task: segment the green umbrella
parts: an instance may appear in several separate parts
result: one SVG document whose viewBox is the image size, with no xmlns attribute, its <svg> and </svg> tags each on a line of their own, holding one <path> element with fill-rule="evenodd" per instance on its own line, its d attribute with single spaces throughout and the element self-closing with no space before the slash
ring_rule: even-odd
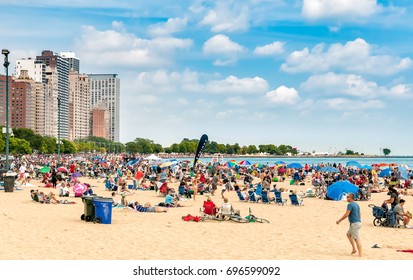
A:
<svg viewBox="0 0 413 280">
<path fill-rule="evenodd" d="M 51 167 L 45 166 L 43 167 L 38 171 L 42 173 L 46 173 L 50 172 L 50 168 Z"/>
</svg>

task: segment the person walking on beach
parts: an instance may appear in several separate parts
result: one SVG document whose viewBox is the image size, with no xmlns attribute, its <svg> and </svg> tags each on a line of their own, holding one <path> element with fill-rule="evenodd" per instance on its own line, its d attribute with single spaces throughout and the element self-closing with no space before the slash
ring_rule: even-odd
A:
<svg viewBox="0 0 413 280">
<path fill-rule="evenodd" d="M 350 224 L 349 231 L 348 229 L 347 236 L 352 247 L 352 251 L 351 254 L 355 254 L 358 251 L 360 258 L 362 255 L 362 246 L 360 238 L 361 219 L 360 208 L 358 204 L 354 200 L 354 193 L 348 193 L 347 198 L 348 206 L 347 204 L 347 209 L 344 215 L 338 220 L 336 222 L 337 226 L 342 221 L 348 217 Z"/>
</svg>

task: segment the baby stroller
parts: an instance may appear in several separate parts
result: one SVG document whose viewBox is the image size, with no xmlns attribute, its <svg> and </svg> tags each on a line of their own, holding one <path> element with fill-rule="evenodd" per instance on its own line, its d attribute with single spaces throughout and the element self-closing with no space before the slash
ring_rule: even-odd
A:
<svg viewBox="0 0 413 280">
<path fill-rule="evenodd" d="M 399 225 L 397 219 L 397 213 L 388 209 L 387 204 L 384 203 L 381 207 L 370 204 L 368 206 L 373 209 L 372 210 L 374 218 L 373 222 L 374 226 L 395 227 L 399 227 Z"/>
</svg>

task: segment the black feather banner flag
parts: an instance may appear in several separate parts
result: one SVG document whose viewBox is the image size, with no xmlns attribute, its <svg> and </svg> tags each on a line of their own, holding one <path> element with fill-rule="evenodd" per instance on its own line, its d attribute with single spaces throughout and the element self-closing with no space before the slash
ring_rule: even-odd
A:
<svg viewBox="0 0 413 280">
<path fill-rule="evenodd" d="M 198 145 L 195 156 L 194 163 L 194 168 L 201 155 L 203 149 L 208 141 L 208 136 L 205 134 L 203 134 L 200 139 Z"/>
</svg>

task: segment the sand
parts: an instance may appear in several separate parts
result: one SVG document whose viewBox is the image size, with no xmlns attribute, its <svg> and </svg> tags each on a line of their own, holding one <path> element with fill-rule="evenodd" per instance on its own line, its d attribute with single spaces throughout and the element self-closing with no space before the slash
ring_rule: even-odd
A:
<svg viewBox="0 0 413 280">
<path fill-rule="evenodd" d="M 343 221 L 339 226 L 335 223 L 345 212 L 347 202 L 326 201 L 315 198 L 305 198 L 303 206 L 299 207 L 288 204 L 284 206 L 240 202 L 234 191 L 226 194 L 233 206 L 246 216 L 250 207 L 255 215 L 270 220 L 269 224 L 250 223 L 246 224 L 210 221 L 200 222 L 185 222 L 180 218 L 188 214 L 199 215 L 199 210 L 206 196 L 198 195 L 195 201 L 184 201 L 189 207 L 169 209 L 167 213 L 138 213 L 125 209 L 113 209 L 111 224 L 96 224 L 83 222 L 80 217 L 84 210 L 84 206 L 80 198 L 69 198 L 70 201 L 76 201 L 75 205 L 47 205 L 34 202 L 30 197 L 30 188 L 26 187 L 22 190 L 11 193 L 0 192 L 0 220 L 2 236 L 0 240 L 0 260 L 202 260 L 206 259 L 275 260 L 353 260 L 361 258 L 350 254 L 351 248 L 345 235 L 348 228 L 348 220 Z M 362 226 L 361 235 L 364 252 L 363 260 L 413 260 L 413 254 L 409 253 L 397 252 L 398 249 L 413 249 L 413 230 L 379 227 L 374 226 L 372 211 L 368 204 L 380 205 L 388 196 L 384 193 L 372 194 L 372 201 L 359 202 L 362 214 Z M 127 199 L 134 201 L 158 203 L 164 199 L 153 191 L 137 191 Z M 106 191 L 102 180 L 97 180 L 82 178 L 84 182 L 91 183 L 96 194 L 109 198 L 110 192 Z M 406 197 L 405 209 L 413 210 L 413 196 Z M 293 186 L 283 183 L 285 188 L 306 190 L 309 186 L 308 181 L 305 186 Z M 219 206 L 223 201 L 218 193 L 212 200 Z M 42 191 L 48 192 L 52 189 L 38 188 Z M 370 248 L 376 243 L 382 248 Z M 33 185 L 40 186 L 40 182 L 32 181 Z"/>
</svg>

